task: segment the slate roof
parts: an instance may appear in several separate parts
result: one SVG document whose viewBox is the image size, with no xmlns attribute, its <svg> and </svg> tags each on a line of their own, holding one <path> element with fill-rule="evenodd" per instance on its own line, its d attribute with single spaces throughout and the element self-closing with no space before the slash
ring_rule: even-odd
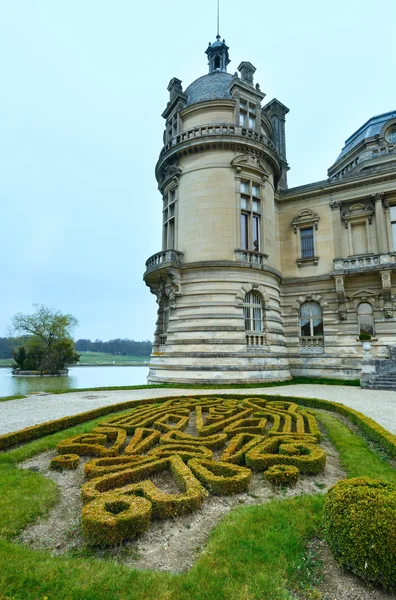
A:
<svg viewBox="0 0 396 600">
<path fill-rule="evenodd" d="M 185 91 L 187 98 L 187 106 L 189 106 L 200 102 L 218 99 L 232 99 L 229 89 L 229 86 L 234 77 L 234 76 L 226 72 L 220 71 L 214 71 L 199 78 L 190 84 Z"/>
<path fill-rule="evenodd" d="M 345 141 L 345 145 L 337 159 L 337 161 L 343 157 L 363 140 L 379 134 L 383 126 L 387 121 L 396 117 L 396 111 L 392 111 L 390 112 L 381 114 L 371 118 L 355 132 Z"/>
</svg>

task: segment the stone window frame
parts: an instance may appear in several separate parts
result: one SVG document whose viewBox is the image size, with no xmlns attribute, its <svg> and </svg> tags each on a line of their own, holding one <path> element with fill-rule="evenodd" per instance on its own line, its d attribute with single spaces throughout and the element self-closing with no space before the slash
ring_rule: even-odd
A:
<svg viewBox="0 0 396 600">
<path fill-rule="evenodd" d="M 348 207 L 349 208 L 342 213 L 342 219 L 344 223 L 344 226 L 347 231 L 348 257 L 369 255 L 367 254 L 373 254 L 372 242 L 369 228 L 372 224 L 374 212 L 374 207 L 368 206 L 361 202 L 356 202 Z M 367 252 L 359 254 L 354 254 L 352 227 L 359 224 L 364 224 L 366 228 L 367 246 Z"/>
<path fill-rule="evenodd" d="M 372 329 L 372 333 L 368 332 L 371 336 L 373 339 L 375 336 L 375 305 L 368 299 L 366 298 L 359 301 L 356 306 L 357 319 L 358 329 L 358 334 L 359 336 L 362 332 L 363 334 L 361 323 L 359 309 L 359 307 L 363 305 L 367 305 L 371 307 Z"/>
<path fill-rule="evenodd" d="M 245 325 L 244 302 L 245 297 L 248 293 L 253 292 L 262 299 L 262 332 L 249 331 L 245 331 L 247 349 L 256 350 L 267 344 L 267 327 L 268 329 L 266 313 L 270 308 L 269 304 L 270 298 L 264 286 L 254 283 L 249 283 L 242 286 L 236 295 L 236 307 L 241 309 L 241 315 Z"/>
<path fill-rule="evenodd" d="M 393 252 L 396 252 L 396 204 L 394 204 L 389 206 L 389 216 L 391 241 L 393 250 Z M 394 213 L 392 216 L 392 212 Z"/>
<path fill-rule="evenodd" d="M 173 178 L 165 188 L 163 192 L 163 211 L 162 228 L 163 234 L 162 247 L 163 251 L 172 249 L 176 250 L 178 246 L 177 224 L 178 218 L 178 209 L 179 191 L 178 178 Z M 173 229 L 173 244 L 170 246 L 171 238 L 171 226 Z M 173 207 L 173 211 L 171 211 L 171 207 Z"/>
<path fill-rule="evenodd" d="M 239 179 L 239 189 L 240 217 L 239 221 L 240 227 L 240 247 L 242 250 L 259 253 L 262 252 L 262 243 L 263 235 L 262 228 L 263 220 L 262 218 L 263 212 L 262 208 L 263 204 L 263 200 L 261 190 L 261 182 L 257 179 L 251 176 L 241 176 Z M 247 236 L 247 249 L 244 245 L 242 238 L 242 215 L 247 216 L 248 227 Z M 253 248 L 253 234 L 255 217 L 258 221 L 258 248 Z M 246 192 L 242 191 L 242 184 L 248 184 L 248 191 Z M 253 208 L 253 202 L 257 201 L 259 203 L 257 212 Z M 247 201 L 248 207 L 242 207 L 242 201 L 244 198 Z M 253 186 L 257 187 L 259 195 L 258 196 L 253 193 Z"/>
<path fill-rule="evenodd" d="M 239 100 L 239 113 L 238 126 L 251 129 L 257 129 L 257 102 L 253 102 L 247 98 L 241 97 Z M 244 119 L 244 123 L 241 122 L 242 115 Z M 253 125 L 249 120 L 253 119 Z"/>
<path fill-rule="evenodd" d="M 306 266 L 318 266 L 319 258 L 317 251 L 317 235 L 316 233 L 320 219 L 318 214 L 309 209 L 302 209 L 292 221 L 292 226 L 297 238 L 297 257 L 296 262 L 299 268 Z M 313 231 L 313 235 L 314 255 L 311 257 L 302 257 L 301 236 L 301 230 L 310 229 L 311 227 Z"/>
<path fill-rule="evenodd" d="M 309 352 L 323 352 L 325 343 L 325 311 L 329 306 L 326 300 L 320 294 L 306 294 L 308 295 L 303 295 L 297 298 L 291 308 L 292 312 L 296 312 L 296 327 L 299 347 Z M 322 314 L 323 334 L 322 336 L 301 336 L 300 321 L 300 306 L 307 302 L 314 302 L 320 305 Z"/>
</svg>

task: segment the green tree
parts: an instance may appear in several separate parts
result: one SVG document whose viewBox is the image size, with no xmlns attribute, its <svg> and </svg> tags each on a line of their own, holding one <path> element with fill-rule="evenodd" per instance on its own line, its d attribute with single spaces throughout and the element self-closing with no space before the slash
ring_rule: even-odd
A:
<svg viewBox="0 0 396 600">
<path fill-rule="evenodd" d="M 56 372 L 68 365 L 77 363 L 80 355 L 76 353 L 71 335 L 73 329 L 77 324 L 77 320 L 70 314 L 63 314 L 59 311 L 55 311 L 42 305 L 34 305 L 36 310 L 32 315 L 17 314 L 12 318 L 11 327 L 14 332 L 21 332 L 29 336 L 24 345 L 14 350 L 14 369 L 36 370 Z"/>
</svg>

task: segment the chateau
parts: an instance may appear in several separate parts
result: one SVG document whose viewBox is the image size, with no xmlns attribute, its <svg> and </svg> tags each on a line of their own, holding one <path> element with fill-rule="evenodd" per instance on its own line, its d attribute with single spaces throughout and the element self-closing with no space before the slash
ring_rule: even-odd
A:
<svg viewBox="0 0 396 600">
<path fill-rule="evenodd" d="M 162 250 L 147 260 L 144 280 L 157 299 L 158 311 L 148 382 L 240 383 L 282 380 L 295 376 L 359 379 L 363 352 L 359 334 L 367 331 L 372 337 L 372 356 L 386 359 L 389 345 L 396 343 L 396 304 L 391 287 L 396 285 L 396 111 L 372 117 L 347 139 L 341 153 L 329 169 L 327 180 L 288 189 L 285 120 L 289 109 L 276 98 L 266 103 L 264 93 L 254 81 L 255 67 L 249 62 L 241 62 L 236 73 L 228 73 L 229 47 L 218 37 L 206 50 L 210 71 L 183 89 L 181 80 L 173 78 L 168 85 L 169 101 L 163 113 L 165 124 L 163 146 L 155 169 L 162 200 L 163 227 Z"/>
</svg>

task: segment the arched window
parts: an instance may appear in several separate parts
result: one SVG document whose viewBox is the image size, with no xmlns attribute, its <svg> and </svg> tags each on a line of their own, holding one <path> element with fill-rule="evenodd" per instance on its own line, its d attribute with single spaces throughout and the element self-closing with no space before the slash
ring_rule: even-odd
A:
<svg viewBox="0 0 396 600">
<path fill-rule="evenodd" d="M 321 307 L 317 302 L 304 302 L 300 307 L 300 335 L 303 337 L 308 337 L 323 336 L 323 321 Z"/>
<path fill-rule="evenodd" d="M 220 63 L 220 57 L 218 56 L 215 57 L 214 65 L 215 69 L 220 69 L 221 64 Z"/>
<path fill-rule="evenodd" d="M 256 332 L 258 333 L 263 331 L 263 309 L 262 300 L 259 294 L 251 291 L 245 295 L 243 304 L 245 324 L 245 330 L 251 332 Z"/>
<path fill-rule="evenodd" d="M 374 336 L 374 326 L 373 309 L 371 304 L 367 302 L 363 302 L 359 304 L 357 309 L 358 315 L 359 333 L 367 333 Z"/>
</svg>

